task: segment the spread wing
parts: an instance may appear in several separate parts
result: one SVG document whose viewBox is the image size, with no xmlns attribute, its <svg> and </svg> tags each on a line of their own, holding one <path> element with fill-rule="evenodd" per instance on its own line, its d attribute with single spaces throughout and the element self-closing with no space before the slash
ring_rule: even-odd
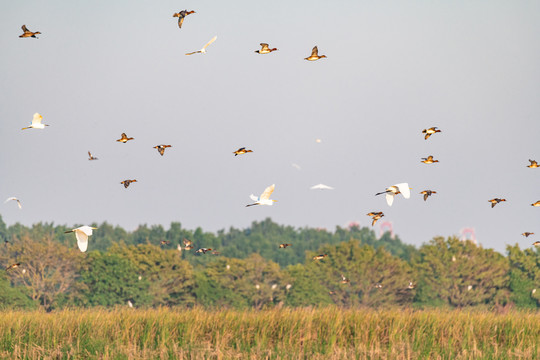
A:
<svg viewBox="0 0 540 360">
<path fill-rule="evenodd" d="M 22 25 L 22 27 L 21 27 L 24 32 L 28 32 L 29 31 L 26 26 L 27 25 Z"/>
<path fill-rule="evenodd" d="M 270 185 L 272 186 L 267 187 L 263 193 L 261 194 L 260 199 L 263 200 L 268 200 L 273 192 L 275 188 L 275 184 Z"/>
<path fill-rule="evenodd" d="M 314 47 L 313 47 L 312 51 L 311 56 L 318 56 L 318 47 L 316 46 Z"/>
<path fill-rule="evenodd" d="M 179 16 L 178 24 L 179 28 L 181 28 L 185 17 L 183 16 Z"/>
<path fill-rule="evenodd" d="M 269 45 L 266 43 L 260 43 L 260 44 L 262 47 L 262 49 L 260 50 L 265 51 L 265 50 L 268 51 L 269 49 Z"/>
<path fill-rule="evenodd" d="M 394 195 L 390 193 L 386 193 L 386 199 L 388 206 L 392 206 L 394 198 Z"/>
<path fill-rule="evenodd" d="M 406 199 L 409 199 L 410 197 L 410 189 L 408 183 L 401 183 L 395 185 Z"/>
<path fill-rule="evenodd" d="M 217 39 L 217 36 L 214 36 L 208 43 L 203 46 L 203 49 L 205 49 Z"/>
<path fill-rule="evenodd" d="M 37 125 L 41 124 L 42 118 L 42 117 L 39 113 L 35 113 L 32 120 L 32 125 Z"/>
<path fill-rule="evenodd" d="M 77 241 L 78 246 L 81 252 L 86 252 L 88 245 L 88 236 L 82 231 L 75 231 L 75 233 Z"/>
<path fill-rule="evenodd" d="M 252 194 L 250 196 L 251 200 L 252 200 L 256 202 L 260 201 L 259 200 L 259 197 L 256 196 Z"/>
</svg>

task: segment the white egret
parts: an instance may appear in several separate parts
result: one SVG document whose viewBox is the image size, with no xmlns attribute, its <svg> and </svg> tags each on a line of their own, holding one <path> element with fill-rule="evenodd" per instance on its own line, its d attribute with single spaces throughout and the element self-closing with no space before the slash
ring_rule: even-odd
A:
<svg viewBox="0 0 540 360">
<path fill-rule="evenodd" d="M 309 188 L 312 190 L 318 189 L 321 190 L 333 190 L 334 188 L 330 186 L 328 186 L 324 184 L 318 184 L 311 187 Z"/>
<path fill-rule="evenodd" d="M 401 193 L 404 197 L 404 198 L 409 199 L 410 197 L 410 189 L 408 183 L 400 183 L 386 188 L 385 192 L 381 192 L 374 195 L 377 195 L 386 194 L 386 200 L 388 205 L 392 207 L 393 201 L 395 196 Z"/>
<path fill-rule="evenodd" d="M 19 208 L 20 209 L 22 209 L 22 207 L 21 203 L 19 199 L 15 197 L 10 197 L 5 200 L 4 204 L 10 201 L 16 201 Z"/>
<path fill-rule="evenodd" d="M 98 229 L 96 228 L 85 225 L 80 227 L 65 232 L 65 233 L 69 233 L 74 232 L 76 237 L 78 246 L 81 252 L 86 252 L 88 245 L 88 237 L 92 235 L 94 229 Z"/>
<path fill-rule="evenodd" d="M 269 199 L 271 195 L 275 188 L 275 184 L 271 184 L 273 185 L 267 187 L 262 194 L 258 197 L 252 194 L 251 193 L 250 198 L 256 203 L 246 205 L 246 207 L 257 205 L 265 205 L 272 206 L 274 201 L 275 202 L 278 200 L 273 200 Z"/>
<path fill-rule="evenodd" d="M 202 49 L 192 52 L 184 54 L 186 55 L 190 55 L 198 53 L 206 54 L 206 48 L 211 44 L 217 39 L 217 36 L 214 36 L 208 43 L 204 45 Z"/>
<path fill-rule="evenodd" d="M 128 299 L 127 303 L 130 308 L 133 308 L 133 303 L 129 300 Z"/>
<path fill-rule="evenodd" d="M 46 124 L 42 124 L 41 122 L 43 118 L 39 113 L 35 113 L 33 116 L 33 118 L 30 126 L 22 128 L 22 130 L 33 128 L 34 129 L 44 129 L 45 126 L 50 126 Z"/>
</svg>

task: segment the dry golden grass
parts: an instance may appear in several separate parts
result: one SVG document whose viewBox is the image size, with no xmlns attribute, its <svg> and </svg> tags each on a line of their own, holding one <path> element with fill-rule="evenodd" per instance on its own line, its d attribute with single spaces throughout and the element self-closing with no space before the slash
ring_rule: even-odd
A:
<svg viewBox="0 0 540 360">
<path fill-rule="evenodd" d="M 0 359 L 13 359 L 308 359 L 530 359 L 539 358 L 540 328 L 540 312 L 512 312 L 497 314 L 485 311 L 399 310 L 342 309 L 335 307 L 318 309 L 277 309 L 258 311 L 183 309 L 163 309 L 66 310 L 53 313 L 10 311 L 0 313 Z"/>
</svg>

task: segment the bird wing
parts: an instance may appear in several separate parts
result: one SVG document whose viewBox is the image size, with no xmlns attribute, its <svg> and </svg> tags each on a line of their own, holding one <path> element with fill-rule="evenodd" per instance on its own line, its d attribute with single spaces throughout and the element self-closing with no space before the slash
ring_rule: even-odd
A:
<svg viewBox="0 0 540 360">
<path fill-rule="evenodd" d="M 77 244 L 81 252 L 86 252 L 88 245 L 88 235 L 87 235 L 82 231 L 79 229 L 75 229 L 75 233 L 77 241 Z"/>
<path fill-rule="evenodd" d="M 91 236 L 93 234 L 93 230 L 92 227 L 85 225 L 75 229 L 78 230 L 79 230 L 86 234 L 87 236 Z"/>
<path fill-rule="evenodd" d="M 425 138 L 426 141 L 431 135 L 430 133 L 426 133 Z"/>
<path fill-rule="evenodd" d="M 401 183 L 395 185 L 406 199 L 409 199 L 410 197 L 410 191 L 409 184 L 407 183 Z"/>
<path fill-rule="evenodd" d="M 179 28 L 181 28 L 185 17 L 183 16 L 179 16 L 178 24 Z"/>
<path fill-rule="evenodd" d="M 268 200 L 270 197 L 275 188 L 275 184 L 271 184 L 273 185 L 267 187 L 263 193 L 261 194 L 260 199 L 263 200 Z"/>
<path fill-rule="evenodd" d="M 217 39 L 217 36 L 214 36 L 208 43 L 204 45 L 202 49 L 205 49 Z"/>
<path fill-rule="evenodd" d="M 250 195 L 251 200 L 258 202 L 259 201 L 259 197 L 258 197 L 253 194 Z"/>
<path fill-rule="evenodd" d="M 42 118 L 42 117 L 39 113 L 35 113 L 32 120 L 32 126 L 41 124 Z"/>
<path fill-rule="evenodd" d="M 394 198 L 394 195 L 391 193 L 386 193 L 386 199 L 388 206 L 392 206 Z"/>
<path fill-rule="evenodd" d="M 265 43 L 260 43 L 261 47 L 262 46 L 261 50 L 263 51 L 265 50 L 269 50 L 269 45 Z"/>
<path fill-rule="evenodd" d="M 318 47 L 316 46 L 314 46 L 312 50 L 311 56 L 318 56 Z"/>
<path fill-rule="evenodd" d="M 429 196 L 427 192 L 424 194 L 423 200 L 424 198 L 424 201 L 427 201 L 428 197 Z"/>
<path fill-rule="evenodd" d="M 27 25 L 22 25 L 22 27 L 21 27 L 24 32 L 28 32 L 28 30 L 26 26 Z"/>
<path fill-rule="evenodd" d="M 15 197 L 10 197 L 6 199 L 4 203 L 4 204 L 12 200 L 17 200 L 17 198 Z"/>
</svg>

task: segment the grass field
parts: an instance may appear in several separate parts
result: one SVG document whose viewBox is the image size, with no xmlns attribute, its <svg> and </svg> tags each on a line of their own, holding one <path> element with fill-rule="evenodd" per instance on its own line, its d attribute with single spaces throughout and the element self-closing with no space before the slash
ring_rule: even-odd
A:
<svg viewBox="0 0 540 360">
<path fill-rule="evenodd" d="M 512 312 L 497 314 L 485 311 L 447 310 L 397 310 L 344 309 L 329 307 L 320 309 L 278 309 L 258 311 L 183 309 L 164 309 L 66 310 L 52 313 L 12 311 L 0 312 L 0 359 L 426 359 L 540 359 L 540 312 Z"/>
</svg>

